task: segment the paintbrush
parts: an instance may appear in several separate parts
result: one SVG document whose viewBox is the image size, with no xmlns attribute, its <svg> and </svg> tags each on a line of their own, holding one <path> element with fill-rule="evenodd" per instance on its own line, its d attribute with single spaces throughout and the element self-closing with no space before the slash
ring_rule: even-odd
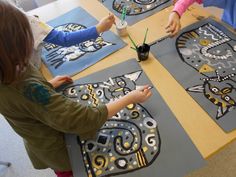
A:
<svg viewBox="0 0 236 177">
<path fill-rule="evenodd" d="M 126 11 L 127 13 L 126 7 L 123 7 L 122 11 L 121 22 L 122 26 L 124 22 L 126 17 Z"/>
<path fill-rule="evenodd" d="M 129 34 L 128 35 L 128 36 L 132 43 L 136 51 L 138 48 L 137 46 Z"/>
<path fill-rule="evenodd" d="M 148 29 L 147 27 L 145 34 L 144 41 L 143 39 L 143 44 L 145 44 L 147 36 L 148 30 Z"/>
<path fill-rule="evenodd" d="M 137 50 L 133 47 L 129 47 L 132 49 L 136 51 Z"/>
<path fill-rule="evenodd" d="M 168 35 L 166 36 L 165 36 L 161 38 L 160 38 L 156 41 L 153 42 L 149 44 L 151 46 L 161 42 L 169 38 L 172 38 Z"/>
</svg>

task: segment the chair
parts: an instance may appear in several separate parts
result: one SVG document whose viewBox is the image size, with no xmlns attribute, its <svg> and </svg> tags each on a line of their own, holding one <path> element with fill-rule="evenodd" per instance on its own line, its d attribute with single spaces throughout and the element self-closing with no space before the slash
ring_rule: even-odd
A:
<svg viewBox="0 0 236 177">
<path fill-rule="evenodd" d="M 10 162 L 6 162 L 0 161 L 0 165 L 2 165 L 6 167 L 7 168 L 11 166 L 11 163 Z M 0 172 L 0 174 L 1 174 L 1 173 Z"/>
</svg>

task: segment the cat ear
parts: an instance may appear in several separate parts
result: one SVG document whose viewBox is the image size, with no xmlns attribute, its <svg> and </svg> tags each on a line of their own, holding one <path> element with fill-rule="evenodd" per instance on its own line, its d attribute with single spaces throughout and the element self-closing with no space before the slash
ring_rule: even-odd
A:
<svg viewBox="0 0 236 177">
<path fill-rule="evenodd" d="M 197 85 L 186 89 L 186 91 L 192 92 L 203 93 L 204 92 L 204 88 L 203 85 Z"/>
<path fill-rule="evenodd" d="M 132 81 L 136 81 L 139 77 L 141 75 L 142 71 L 138 71 L 133 73 L 127 74 L 126 74 L 123 76 L 131 80 Z"/>
</svg>

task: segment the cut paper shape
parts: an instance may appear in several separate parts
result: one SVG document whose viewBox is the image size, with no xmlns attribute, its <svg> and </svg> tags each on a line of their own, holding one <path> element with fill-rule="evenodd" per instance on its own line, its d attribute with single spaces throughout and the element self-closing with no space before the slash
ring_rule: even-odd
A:
<svg viewBox="0 0 236 177">
<path fill-rule="evenodd" d="M 83 140 L 76 137 L 76 135 L 67 135 L 66 139 L 71 160 L 74 177 L 84 176 L 85 177 L 95 177 L 116 176 L 129 177 L 136 176 L 143 177 L 155 175 L 156 177 L 171 176 L 181 177 L 190 171 L 203 165 L 203 159 L 183 129 L 155 89 L 153 89 L 153 95 L 151 99 L 143 104 L 130 104 L 119 112 L 120 118 L 113 117 L 106 122 L 100 129 L 96 137 L 92 140 Z M 132 59 L 99 72 L 93 74 L 75 82 L 71 85 L 65 86 L 61 91 L 64 95 L 74 100 L 74 101 L 93 106 L 97 106 L 102 103 L 105 104 L 127 94 L 136 88 L 136 85 L 143 85 L 148 84 L 152 85 L 143 71 L 135 59 Z M 84 101 L 80 99 L 80 95 L 89 93 L 89 100 Z M 100 86 L 106 84 L 108 88 Z M 174 171 L 168 169 L 175 169 Z"/>
<path fill-rule="evenodd" d="M 214 72 L 215 70 L 215 69 L 207 64 L 206 64 L 202 65 L 202 66 L 199 70 L 200 74 L 201 73 Z"/>
<path fill-rule="evenodd" d="M 92 65 L 109 55 L 118 50 L 126 45 L 120 38 L 110 31 L 102 33 L 97 39 L 93 39 L 83 42 L 79 44 L 68 47 L 64 47 L 53 44 L 47 43 L 43 43 L 42 54 L 42 58 L 45 64 L 51 72 L 53 76 L 60 75 L 73 75 L 77 73 L 82 71 Z M 56 29 L 60 31 L 70 32 L 82 30 L 95 25 L 98 23 L 96 19 L 89 14 L 83 9 L 79 7 L 74 9 L 63 15 L 47 23 L 52 26 Z"/>
<path fill-rule="evenodd" d="M 154 14 L 171 5 L 173 1 L 169 0 L 99 0 L 100 2 L 114 14 L 118 17 L 121 17 L 123 8 L 126 7 L 126 18 L 125 20 L 129 23 L 127 24 L 132 25 L 138 22 L 139 21 L 144 19 Z"/>
<path fill-rule="evenodd" d="M 236 36 L 225 27 L 212 19 L 208 18 L 187 27 L 183 29 L 177 37 L 172 39 L 168 38 L 160 42 L 154 42 L 151 48 L 151 51 L 160 62 L 197 102 L 212 118 L 223 129 L 227 132 L 234 130 L 236 127 L 236 121 L 235 117 L 236 111 L 236 52 L 233 48 L 236 44 Z"/>
</svg>

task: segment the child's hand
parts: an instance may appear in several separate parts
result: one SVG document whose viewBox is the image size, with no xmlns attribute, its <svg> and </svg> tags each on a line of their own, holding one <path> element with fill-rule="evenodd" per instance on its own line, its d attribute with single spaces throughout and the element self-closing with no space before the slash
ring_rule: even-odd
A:
<svg viewBox="0 0 236 177">
<path fill-rule="evenodd" d="M 148 85 L 141 87 L 138 89 L 130 92 L 126 95 L 112 102 L 110 102 L 106 104 L 108 112 L 108 118 L 112 117 L 114 115 L 122 109 L 128 105 L 134 103 L 141 103 L 147 100 L 152 94 L 150 90 Z"/>
<path fill-rule="evenodd" d="M 176 35 L 179 31 L 181 29 L 180 18 L 177 12 L 171 12 L 171 14 L 169 16 L 169 20 L 167 26 L 165 28 L 167 33 L 170 33 L 171 38 L 172 37 Z"/>
<path fill-rule="evenodd" d="M 139 88 L 139 89 L 131 91 L 131 92 L 127 94 L 128 99 L 130 99 L 130 102 L 133 103 L 141 103 L 147 100 L 152 94 L 151 90 L 150 90 L 148 85 L 144 86 Z"/>
<path fill-rule="evenodd" d="M 56 76 L 56 77 L 49 81 L 50 84 L 51 82 L 51 85 L 55 88 L 57 88 L 63 84 L 68 83 L 72 83 L 73 81 L 71 77 L 67 76 Z"/>
<path fill-rule="evenodd" d="M 98 23 L 96 27 L 97 29 L 97 31 L 99 34 L 103 32 L 107 31 L 111 28 L 114 23 L 115 25 L 115 18 L 113 14 L 109 14 L 108 16 L 104 18 Z"/>
</svg>

